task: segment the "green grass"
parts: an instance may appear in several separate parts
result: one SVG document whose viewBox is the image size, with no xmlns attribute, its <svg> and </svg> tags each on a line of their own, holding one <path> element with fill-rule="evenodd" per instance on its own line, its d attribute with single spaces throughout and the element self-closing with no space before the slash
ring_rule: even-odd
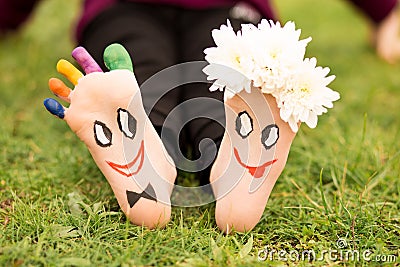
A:
<svg viewBox="0 0 400 267">
<path fill-rule="evenodd" d="M 340 238 L 347 240 L 348 248 L 362 252 L 369 250 L 375 255 L 395 255 L 400 266 L 400 111 L 400 65 L 388 65 L 377 57 L 368 42 L 368 29 L 364 19 L 342 1 L 292 0 L 276 1 L 283 20 L 294 20 L 302 30 L 302 37 L 313 36 L 306 55 L 317 57 L 321 65 L 330 67 L 337 78 L 332 84 L 333 88 L 341 93 L 342 98 L 329 113 L 321 117 L 318 128 L 311 130 L 304 125 L 298 134 L 292 147 L 287 166 L 275 186 L 261 221 L 252 232 L 246 234 L 222 235 L 215 224 L 213 204 L 196 208 L 173 208 L 172 220 L 164 230 L 151 230 L 131 225 L 120 211 L 110 188 L 83 145 L 62 121 L 55 119 L 46 112 L 42 104 L 43 99 L 50 96 L 46 81 L 55 74 L 55 63 L 61 57 L 68 57 L 73 46 L 70 25 L 78 11 L 78 1 L 43 1 L 28 25 L 18 33 L 0 38 L 0 266 L 137 266 L 146 265 L 217 266 L 266 266 L 270 265 L 311 266 L 341 265 L 345 266 L 384 265 L 384 262 L 351 261 L 326 259 L 310 263 L 306 261 L 286 262 L 275 260 L 259 261 L 257 255 L 267 244 L 269 249 L 290 251 L 312 249 L 319 253 L 324 250 L 337 249 L 336 241 Z"/>
</svg>

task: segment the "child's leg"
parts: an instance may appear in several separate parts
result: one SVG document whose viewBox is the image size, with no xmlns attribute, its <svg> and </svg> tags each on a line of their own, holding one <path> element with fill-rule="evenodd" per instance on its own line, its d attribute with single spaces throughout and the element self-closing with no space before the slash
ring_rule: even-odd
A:
<svg viewBox="0 0 400 267">
<path fill-rule="evenodd" d="M 103 89 L 102 83 L 109 84 L 108 93 L 104 87 L 104 94 L 110 94 L 97 118 L 93 114 L 92 122 L 88 122 L 88 129 L 91 133 L 82 138 L 86 143 L 95 140 L 96 144 L 88 145 L 96 162 L 105 175 L 114 191 L 121 207 L 133 223 L 150 226 L 163 225 L 169 220 L 170 212 L 170 202 L 169 198 L 176 175 L 174 164 L 164 150 L 164 145 L 172 157 L 178 153 L 179 148 L 174 143 L 162 142 L 157 134 L 161 134 L 161 127 L 170 110 L 177 105 L 179 98 L 178 92 L 165 87 L 167 79 L 157 81 L 140 92 L 133 85 L 122 92 L 101 78 L 103 76 L 77 88 L 90 87 L 90 83 L 99 83 L 98 87 Z M 106 67 L 101 63 L 103 50 L 111 43 L 118 41 L 122 42 L 132 56 L 135 74 L 140 84 L 157 72 L 176 63 L 176 47 L 172 22 L 168 25 L 167 20 L 175 15 L 176 10 L 167 8 L 160 10 L 155 9 L 151 6 L 129 3 L 121 3 L 100 15 L 85 29 L 82 44 L 87 47 L 104 71 Z M 118 118 L 126 118 L 125 130 L 129 129 L 135 125 L 135 140 L 139 140 L 133 146 L 129 144 L 130 137 L 123 134 L 121 130 L 123 125 L 118 124 Z M 79 101 L 71 102 L 71 106 L 66 113 L 73 114 L 73 106 L 77 107 Z M 102 147 L 102 142 L 106 142 L 112 135 L 112 143 L 110 147 Z M 80 92 L 90 91 L 91 90 L 74 90 L 73 94 L 76 100 Z M 169 92 L 158 101 L 154 102 L 154 97 L 162 96 L 165 92 Z M 98 139 L 93 139 L 93 130 L 97 131 Z M 106 154 L 112 146 L 113 155 Z M 49 109 L 55 111 L 49 104 L 55 102 L 47 102 Z M 175 117 L 177 125 L 181 118 Z M 99 121 L 96 125 L 90 126 L 95 121 Z M 166 135 L 176 136 L 175 132 Z M 100 88 L 97 94 L 102 94 Z M 86 111 L 91 111 L 89 106 Z M 179 77 L 167 77 L 175 79 Z M 74 119 L 68 119 L 73 123 Z M 173 131 L 173 128 L 165 131 Z M 158 180 L 149 183 L 153 179 Z M 119 127 L 109 127 L 113 125 Z"/>
<path fill-rule="evenodd" d="M 44 103 L 46 108 L 53 114 L 67 122 L 70 127 L 87 146 L 93 158 L 112 188 L 122 210 L 133 223 L 150 227 L 163 226 L 169 221 L 171 210 L 170 197 L 176 175 L 176 170 L 173 162 L 148 118 L 144 110 L 138 85 L 132 70 L 132 64 L 128 54 L 121 45 L 115 45 L 108 46 L 104 54 L 104 60 L 110 71 L 103 73 L 100 68 L 83 47 L 79 47 L 73 51 L 73 56 L 86 72 L 85 77 L 69 62 L 62 60 L 57 64 L 57 70 L 69 79 L 75 87 L 73 91 L 60 80 L 52 78 L 49 83 L 50 88 L 56 95 L 70 103 L 69 107 L 65 108 L 54 99 L 46 99 Z"/>
<path fill-rule="evenodd" d="M 217 199 L 216 218 L 218 226 L 225 232 L 229 232 L 233 229 L 237 231 L 249 231 L 257 224 L 261 217 L 274 184 L 284 168 L 292 142 L 302 121 L 312 128 L 316 127 L 319 115 L 327 112 L 327 108 L 333 108 L 333 102 L 340 98 L 339 94 L 326 86 L 336 77 L 327 75 L 330 69 L 317 66 L 315 58 L 304 58 L 306 46 L 310 38 L 300 40 L 300 30 L 296 30 L 293 22 L 288 22 L 283 27 L 278 23 L 264 20 L 258 25 L 242 25 L 242 30 L 236 34 L 229 22 L 212 33 L 217 46 L 205 50 L 206 58 L 210 63 L 204 70 L 214 82 L 210 90 L 225 90 L 226 131 L 216 160 L 212 170 L 210 179 Z"/>
<path fill-rule="evenodd" d="M 217 225 L 225 232 L 229 232 L 233 229 L 237 231 L 249 231 L 257 224 L 261 217 L 274 184 L 285 166 L 291 144 L 295 134 L 286 122 L 281 120 L 275 99 L 270 95 L 262 94 L 259 89 L 253 88 L 251 94 L 243 91 L 225 102 L 226 120 L 226 131 L 216 160 L 211 172 L 210 178 L 217 201 L 216 212 Z"/>
</svg>

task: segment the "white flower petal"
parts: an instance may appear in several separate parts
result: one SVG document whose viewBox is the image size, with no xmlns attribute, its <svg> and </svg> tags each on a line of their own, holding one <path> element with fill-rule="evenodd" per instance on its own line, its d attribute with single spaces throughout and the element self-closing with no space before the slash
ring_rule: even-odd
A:
<svg viewBox="0 0 400 267">
<path fill-rule="evenodd" d="M 288 122 L 290 127 L 294 133 L 297 133 L 298 131 L 298 126 L 297 121 L 293 120 L 295 119 L 290 119 Z"/>
<path fill-rule="evenodd" d="M 303 121 L 311 128 L 315 128 L 317 124 L 318 120 L 318 119 L 317 115 L 313 112 L 309 112 L 309 115 L 307 119 Z"/>
<path fill-rule="evenodd" d="M 213 85 L 208 89 L 212 92 L 215 91 L 223 91 L 223 88 L 219 86 L 214 83 L 215 84 L 211 84 Z"/>
</svg>

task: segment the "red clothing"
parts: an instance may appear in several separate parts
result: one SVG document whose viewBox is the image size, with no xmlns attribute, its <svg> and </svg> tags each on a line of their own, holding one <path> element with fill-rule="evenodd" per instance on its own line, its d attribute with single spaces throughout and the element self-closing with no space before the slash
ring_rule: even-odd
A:
<svg viewBox="0 0 400 267">
<path fill-rule="evenodd" d="M 8 30 L 16 29 L 21 24 L 25 21 L 31 12 L 38 0 L 0 0 L 0 32 Z"/>
<path fill-rule="evenodd" d="M 194 9 L 204 9 L 214 7 L 230 5 L 241 1 L 235 0 L 131 0 L 132 2 L 136 2 L 156 4 L 164 4 L 178 6 L 185 8 Z M 84 28 L 95 16 L 108 7 L 109 7 L 119 0 L 85 0 L 84 7 L 81 18 L 78 23 L 76 35 L 77 39 L 80 40 L 82 32 Z M 254 7 L 263 17 L 271 19 L 276 20 L 276 17 L 269 3 L 269 0 L 248 0 L 242 2 L 246 2 Z"/>
<path fill-rule="evenodd" d="M 25 21 L 36 4 L 40 0 L 0 0 L 0 32 L 5 30 L 16 29 L 21 23 Z M 397 0 L 349 0 L 369 17 L 373 22 L 378 23 L 382 21 L 393 9 L 397 5 Z M 120 0 L 85 0 L 81 16 L 77 24 L 76 35 L 78 39 L 79 39 L 85 26 L 98 14 Z M 157 4 L 168 4 L 178 6 L 185 8 L 202 9 L 240 2 L 237 0 L 130 0 L 137 2 L 145 2 Z M 277 19 L 270 4 L 269 0 L 246 0 L 241 2 L 246 2 L 256 8 L 263 17 L 275 20 Z"/>
<path fill-rule="evenodd" d="M 358 8 L 368 17 L 374 22 L 377 24 L 384 20 L 387 15 L 394 9 L 397 3 L 397 0 L 352 0 L 349 2 L 351 2 Z"/>
</svg>

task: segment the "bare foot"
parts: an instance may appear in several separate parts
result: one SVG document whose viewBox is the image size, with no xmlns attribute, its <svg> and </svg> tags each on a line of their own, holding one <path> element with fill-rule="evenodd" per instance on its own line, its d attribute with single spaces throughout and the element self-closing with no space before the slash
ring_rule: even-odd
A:
<svg viewBox="0 0 400 267">
<path fill-rule="evenodd" d="M 216 160 L 211 172 L 210 179 L 217 202 L 216 207 L 216 218 L 217 224 L 222 231 L 228 233 L 232 230 L 242 232 L 251 230 L 260 220 L 271 192 L 286 163 L 291 144 L 295 136 L 288 123 L 284 122 L 280 117 L 275 98 L 268 94 L 264 94 L 258 89 L 253 87 L 250 94 L 244 90 L 225 101 L 226 121 L 226 131 Z"/>
<path fill-rule="evenodd" d="M 69 89 L 61 80 L 54 78 L 50 79 L 49 84 L 50 88 L 58 97 L 69 102 L 70 106 L 66 108 L 53 99 L 46 99 L 44 105 L 51 113 L 65 120 L 70 127 L 87 146 L 93 158 L 111 186 L 121 208 L 131 222 L 137 225 L 143 225 L 151 228 L 164 226 L 169 220 L 171 212 L 170 197 L 176 175 L 176 170 L 161 141 L 144 110 L 138 84 L 132 70 L 132 63 L 126 50 L 119 44 L 110 45 L 105 51 L 104 56 L 105 64 L 111 71 L 103 73 L 100 68 L 83 47 L 79 47 L 73 51 L 73 56 L 87 73 L 84 77 L 81 73 L 67 61 L 61 60 L 57 65 L 57 70 L 68 78 L 75 86 L 74 90 Z"/>
<path fill-rule="evenodd" d="M 264 19 L 257 25 L 242 25 L 241 32 L 235 33 L 229 22 L 212 33 L 217 46 L 205 49 L 206 59 L 210 64 L 203 69 L 209 80 L 215 80 L 210 90 L 220 90 L 224 92 L 226 119 L 226 129 L 217 158 L 212 168 L 210 179 L 217 202 L 216 207 L 216 221 L 221 230 L 228 233 L 232 230 L 243 232 L 251 230 L 260 220 L 272 189 L 285 166 L 291 144 L 302 121 L 312 128 L 317 127 L 318 117 L 334 106 L 332 102 L 339 99 L 340 95 L 326 86 L 336 77 L 327 75 L 330 69 L 317 66 L 316 58 L 304 58 L 305 48 L 311 38 L 299 40 L 300 30 L 296 30 L 293 22 L 287 22 L 284 26 Z"/>
<path fill-rule="evenodd" d="M 387 18 L 374 28 L 373 33 L 373 38 L 375 42 L 375 46 L 377 54 L 383 59 L 389 63 L 393 64 L 397 62 L 400 58 L 400 16 L 397 7 L 389 14 Z"/>
</svg>

